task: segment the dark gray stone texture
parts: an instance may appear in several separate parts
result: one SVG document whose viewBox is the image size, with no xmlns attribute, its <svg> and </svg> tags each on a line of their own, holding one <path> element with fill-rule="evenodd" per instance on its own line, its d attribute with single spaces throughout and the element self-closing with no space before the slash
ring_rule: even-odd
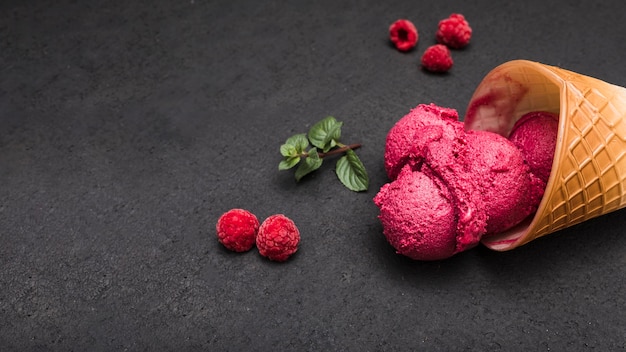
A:
<svg viewBox="0 0 626 352">
<path fill-rule="evenodd" d="M 59 1 L 7 0 L 0 2 L 0 351 L 613 351 L 626 349 L 626 213 L 621 210 L 549 236 L 510 252 L 500 253 L 480 247 L 441 262 L 414 262 L 395 254 L 384 238 L 372 197 L 387 180 L 383 166 L 384 139 L 389 128 L 415 105 L 431 102 L 463 111 L 475 87 L 490 69 L 510 59 L 528 59 L 556 65 L 621 85 L 626 85 L 626 25 L 622 1 L 463 1 L 223 1 L 219 0 Z M 372 186 L 364 193 L 350 192 L 336 180 L 332 161 L 297 185 L 291 172 L 278 172 L 279 147 L 285 139 L 330 114 L 344 122 L 343 141 L 364 143 L 358 153 L 369 171 Z M 260 257 L 256 249 L 241 255 L 227 251 L 215 240 L 215 222 L 222 213 L 235 206 L 249 209 L 261 219 L 280 212 L 294 219 L 303 236 L 299 252 L 286 263 L 277 264 Z M 420 54 L 433 42 L 438 21 L 454 12 L 464 13 L 475 33 L 468 48 L 453 51 L 454 66 L 447 75 L 433 75 L 419 70 Z M 417 49 L 409 53 L 398 53 L 388 42 L 387 27 L 399 17 L 413 20 L 421 34 Z"/>
</svg>

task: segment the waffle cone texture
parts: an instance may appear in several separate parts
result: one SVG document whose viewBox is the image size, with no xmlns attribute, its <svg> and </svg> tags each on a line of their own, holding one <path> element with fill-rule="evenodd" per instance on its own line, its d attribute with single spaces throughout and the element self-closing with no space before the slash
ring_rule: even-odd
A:
<svg viewBox="0 0 626 352">
<path fill-rule="evenodd" d="M 551 173 L 542 199 L 535 214 L 509 231 L 482 239 L 483 244 L 494 250 L 503 251 L 518 247 L 535 239 L 598 216 L 626 207 L 626 89 L 600 80 L 556 67 L 525 60 L 513 60 L 500 65 L 487 74 L 475 91 L 469 103 L 464 121 L 466 129 L 487 130 L 508 137 L 516 121 L 530 111 L 547 111 L 559 114 L 558 134 Z"/>
</svg>

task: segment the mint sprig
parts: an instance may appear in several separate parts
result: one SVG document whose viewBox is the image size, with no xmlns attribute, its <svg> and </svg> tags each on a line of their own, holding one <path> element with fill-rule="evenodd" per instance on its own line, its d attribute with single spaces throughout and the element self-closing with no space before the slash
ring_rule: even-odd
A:
<svg viewBox="0 0 626 352">
<path fill-rule="evenodd" d="M 368 190 L 369 178 L 363 164 L 354 151 L 362 146 L 359 144 L 353 144 L 347 145 L 340 142 L 342 122 L 337 121 L 334 117 L 328 116 L 315 124 L 310 128 L 307 134 L 297 134 L 288 138 L 279 148 L 283 159 L 279 164 L 279 170 L 287 170 L 297 166 L 295 173 L 295 181 L 300 181 L 303 177 L 320 168 L 325 157 L 344 154 L 336 163 L 336 175 L 345 187 L 356 192 Z M 314 147 L 309 148 L 310 144 Z"/>
</svg>

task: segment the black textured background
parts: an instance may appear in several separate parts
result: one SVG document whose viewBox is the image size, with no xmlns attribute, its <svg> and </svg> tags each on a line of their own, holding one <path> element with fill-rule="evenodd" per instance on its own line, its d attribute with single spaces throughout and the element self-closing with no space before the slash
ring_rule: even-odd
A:
<svg viewBox="0 0 626 352">
<path fill-rule="evenodd" d="M 543 238 L 510 252 L 500 253 L 481 247 L 440 262 L 413 262 L 396 254 L 384 239 L 372 198 L 387 180 L 383 168 L 384 139 L 389 128 L 415 105 L 430 102 L 458 109 L 462 116 L 476 84 L 495 66 L 511 59 L 530 59 L 558 66 L 626 86 L 626 18 L 622 1 L 396 1 L 226 1 L 216 0 L 70 1 L 3 0 L 0 4 L 0 351 L 155 351 L 159 350 L 256 351 L 613 351 L 626 349 L 626 212 L 619 211 Z M 348 191 L 336 179 L 331 161 L 298 185 L 290 172 L 277 170 L 280 143 L 329 114 L 344 122 L 343 141 L 364 143 L 358 153 L 369 171 L 372 186 L 365 194 Z M 287 262 L 280 265 L 261 258 L 255 250 L 240 255 L 225 250 L 216 240 L 214 227 L 218 216 L 234 206 L 249 209 L 261 219 L 275 213 L 285 213 L 297 223 L 303 236 L 299 252 Z M 452 53 L 456 64 L 447 75 L 426 74 L 417 64 L 425 48 L 433 43 L 438 21 L 454 12 L 464 13 L 475 32 L 469 47 Z M 400 17 L 413 20 L 421 34 L 417 49 L 400 54 L 388 43 L 389 24 Z"/>
</svg>

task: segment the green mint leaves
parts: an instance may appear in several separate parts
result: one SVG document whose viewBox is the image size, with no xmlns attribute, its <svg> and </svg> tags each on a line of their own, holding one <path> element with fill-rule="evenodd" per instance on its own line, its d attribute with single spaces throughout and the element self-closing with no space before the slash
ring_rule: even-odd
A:
<svg viewBox="0 0 626 352">
<path fill-rule="evenodd" d="M 369 179 L 367 173 L 363 164 L 353 150 L 350 149 L 346 151 L 346 155 L 342 157 L 337 161 L 336 168 L 336 173 L 341 182 L 348 188 L 354 191 L 360 191 L 367 190 L 369 183 Z"/>
<path fill-rule="evenodd" d="M 337 121 L 334 117 L 328 116 L 311 127 L 307 134 L 297 134 L 287 139 L 280 149 L 283 159 L 279 164 L 279 170 L 287 170 L 297 166 L 295 173 L 296 181 L 300 181 L 306 175 L 320 168 L 325 157 L 334 155 L 345 154 L 336 162 L 336 172 L 337 176 L 344 186 L 353 191 L 357 192 L 367 190 L 369 183 L 369 178 L 363 164 L 354 151 L 362 146 L 358 144 L 346 145 L 340 142 L 342 122 Z"/>
<path fill-rule="evenodd" d="M 280 151 L 284 158 L 279 165 L 279 170 L 286 170 L 292 168 L 300 162 L 301 158 L 305 153 L 305 149 L 309 146 L 309 142 L 305 134 L 297 134 L 287 139 L 285 143 L 280 147 Z"/>
<path fill-rule="evenodd" d="M 309 139 L 313 145 L 320 149 L 325 153 L 329 151 L 333 147 L 337 146 L 341 133 L 342 122 L 338 122 L 334 117 L 328 116 L 311 127 L 308 134 Z"/>
</svg>

